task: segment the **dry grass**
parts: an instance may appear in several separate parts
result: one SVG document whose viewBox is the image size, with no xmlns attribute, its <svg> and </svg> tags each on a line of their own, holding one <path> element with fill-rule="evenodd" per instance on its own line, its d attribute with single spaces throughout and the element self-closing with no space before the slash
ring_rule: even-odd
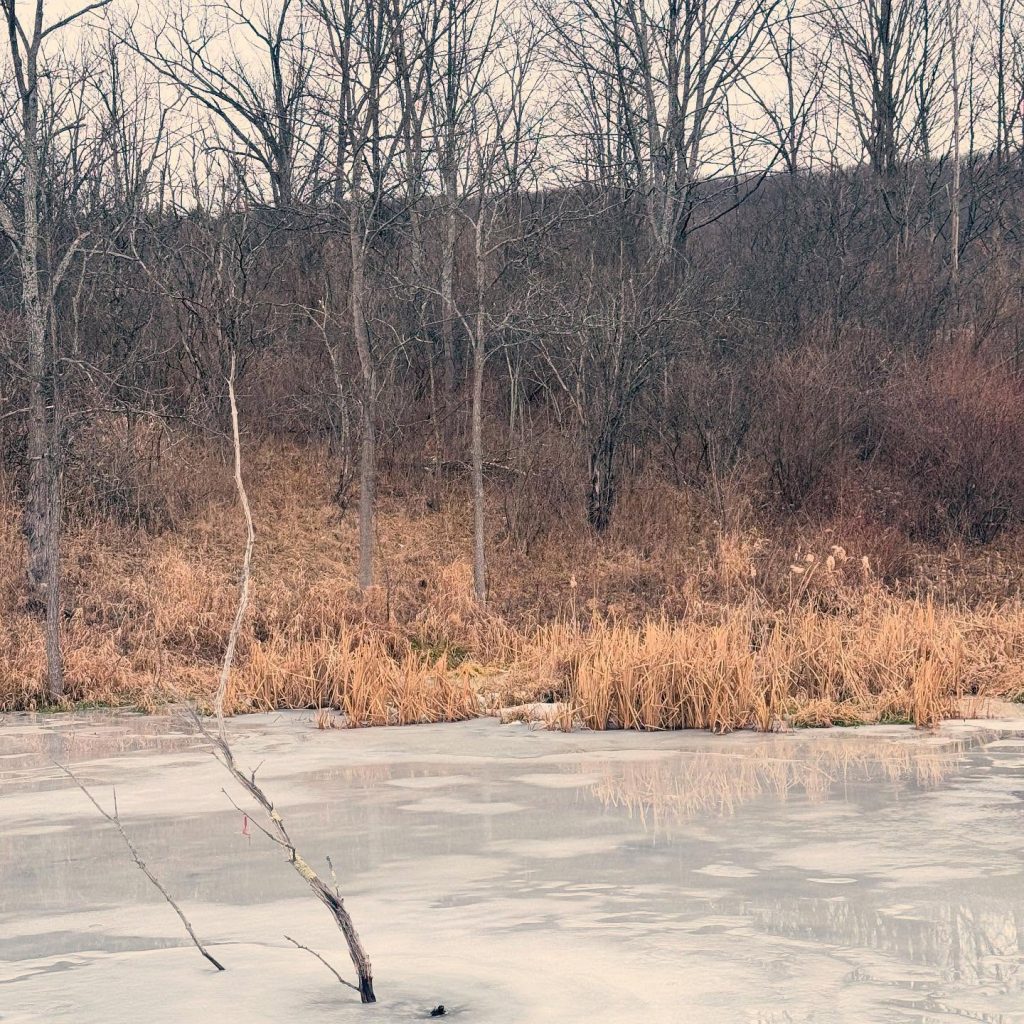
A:
<svg viewBox="0 0 1024 1024">
<path fill-rule="evenodd" d="M 255 646 L 231 680 L 225 703 L 233 711 L 259 711 L 285 707 L 333 708 L 342 712 L 348 725 L 396 725 L 465 719 L 479 715 L 480 707 L 471 671 L 447 666 L 443 657 L 435 659 L 417 652 L 407 643 L 399 654 L 382 638 L 364 630 L 353 630 L 336 636 L 302 640 L 283 636 Z"/>
<path fill-rule="evenodd" d="M 1000 689 L 1019 675 L 1011 663 L 994 663 L 989 645 L 1019 647 L 1024 623 L 1022 615 L 992 618 L 982 646 L 968 650 L 964 634 L 971 621 L 926 602 L 896 601 L 875 594 L 849 615 L 829 615 L 801 606 L 772 614 L 753 602 L 711 611 L 712 618 L 674 622 L 659 618 L 637 626 L 594 619 L 584 627 L 560 625 L 541 630 L 528 661 L 530 675 L 546 683 L 546 688 L 576 708 L 588 728 L 678 729 L 697 728 L 717 731 L 750 728 L 766 731 L 793 725 L 858 724 L 883 721 L 910 721 L 926 727 L 954 714 L 958 695 L 982 682 Z"/>
<path fill-rule="evenodd" d="M 698 498 L 661 493 L 624 506 L 622 523 L 636 511 L 635 525 L 601 541 L 573 528 L 524 557 L 496 534 L 491 564 L 493 611 L 481 614 L 472 601 L 468 525 L 460 494 L 435 511 L 402 493 L 383 494 L 379 523 L 381 586 L 364 596 L 355 587 L 356 542 L 353 517 L 332 504 L 329 460 L 320 450 L 254 445 L 247 455 L 257 533 L 252 600 L 227 698 L 232 711 L 290 707 L 324 709 L 320 727 L 463 719 L 490 707 L 542 700 L 560 702 L 549 727 L 771 729 L 787 726 L 910 720 L 925 727 L 951 715 L 960 695 L 1024 693 L 1024 612 L 993 569 L 1015 579 L 1015 558 L 985 553 L 985 571 L 925 552 L 906 552 L 838 536 L 839 526 L 769 541 L 750 521 L 728 535 L 704 529 Z M 241 532 L 230 492 L 206 482 L 199 501 L 172 495 L 161 500 L 175 513 L 159 532 L 79 512 L 66 546 L 68 700 L 153 707 L 170 700 L 209 700 L 233 609 Z M 31 708 L 42 703 L 43 651 L 39 622 L 21 607 L 22 547 L 15 501 L 0 486 L 0 709 Z M 984 580 L 971 586 L 992 596 L 968 602 L 959 583 L 971 571 Z M 893 585 L 883 566 L 919 566 Z M 217 472 L 218 460 L 206 453 L 207 474 Z M 175 476 L 166 466 L 155 476 L 165 483 Z"/>
</svg>

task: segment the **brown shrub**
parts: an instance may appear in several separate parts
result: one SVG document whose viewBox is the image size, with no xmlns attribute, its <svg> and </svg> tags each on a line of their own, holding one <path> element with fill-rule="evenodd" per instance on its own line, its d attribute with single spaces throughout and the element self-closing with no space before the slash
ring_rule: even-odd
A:
<svg viewBox="0 0 1024 1024">
<path fill-rule="evenodd" d="M 904 486 L 904 517 L 910 534 L 937 542 L 955 535 L 976 543 L 989 543 L 1010 525 L 1020 522 L 1024 508 L 1024 386 L 1018 376 L 1002 362 L 993 364 L 982 355 L 962 347 L 949 347 L 926 358 L 907 361 L 888 387 L 885 397 L 885 432 L 880 455 Z"/>
<path fill-rule="evenodd" d="M 527 558 L 507 544 L 492 546 L 492 609 L 483 613 L 471 599 L 468 517 L 463 503 L 428 512 L 393 497 L 381 498 L 381 585 L 363 596 L 355 586 L 356 544 L 354 513 L 340 514 L 331 501 L 330 465 L 320 449 L 268 444 L 248 446 L 250 493 L 258 526 L 251 607 L 241 636 L 230 698 L 236 711 L 282 707 L 334 707 L 353 724 L 465 717 L 499 701 L 563 700 L 568 711 L 592 725 L 623 724 L 646 728 L 701 725 L 718 729 L 894 719 L 930 722 L 960 693 L 1019 693 L 1024 687 L 1024 613 L 1010 600 L 1017 556 L 967 547 L 950 554 L 905 545 L 912 582 L 949 597 L 945 603 L 914 598 L 878 576 L 878 533 L 855 518 L 780 532 L 764 525 L 723 533 L 698 494 L 660 487 L 625 496 L 621 521 L 602 539 L 582 530 L 547 539 Z M 241 528 L 231 499 L 183 512 L 174 529 L 155 534 L 118 522 L 72 520 L 65 541 L 67 699 L 152 706 L 168 700 L 210 700 L 236 599 Z M 40 622 L 22 607 L 24 561 L 19 512 L 11 497 L 0 503 L 0 709 L 41 704 L 44 675 Z M 976 580 L 977 608 L 960 601 L 958 585 L 933 586 L 928 563 Z"/>
<path fill-rule="evenodd" d="M 111 521 L 155 532 L 174 528 L 210 502 L 229 500 L 231 480 L 216 446 L 171 430 L 158 418 L 131 419 L 114 415 L 96 417 L 76 438 L 66 461 L 65 474 L 70 516 L 90 521 Z"/>
<path fill-rule="evenodd" d="M 763 379 L 756 432 L 761 444 L 759 454 L 776 497 L 790 510 L 821 508 L 834 500 L 852 457 L 853 441 L 866 413 L 864 382 L 856 376 L 853 360 L 840 350 L 806 347 L 782 355 L 767 367 Z"/>
<path fill-rule="evenodd" d="M 903 721 L 929 727 L 955 713 L 957 697 L 981 686 L 1009 693 L 1022 677 L 1020 666 L 1004 653 L 1006 644 L 1015 651 L 1024 636 L 1024 614 L 1016 607 L 992 615 L 984 638 L 972 617 L 936 608 L 931 602 L 902 602 L 873 592 L 846 615 L 830 615 L 801 606 L 779 613 L 768 613 L 754 602 L 726 609 L 707 609 L 704 616 L 680 624 L 656 618 L 638 627 L 601 620 L 546 628 L 539 633 L 529 659 L 533 673 L 556 698 L 570 704 L 587 727 L 654 729 L 702 728 L 720 731 L 747 728 L 767 730 L 789 723 L 806 725 Z"/>
</svg>

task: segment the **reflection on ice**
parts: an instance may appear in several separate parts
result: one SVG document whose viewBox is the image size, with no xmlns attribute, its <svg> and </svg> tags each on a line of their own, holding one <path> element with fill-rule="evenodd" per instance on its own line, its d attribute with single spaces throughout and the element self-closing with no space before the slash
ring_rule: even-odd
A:
<svg viewBox="0 0 1024 1024">
<path fill-rule="evenodd" d="M 607 805 L 621 807 L 656 829 L 666 819 L 679 821 L 699 814 L 730 814 L 745 803 L 760 798 L 783 800 L 795 796 L 818 803 L 846 785 L 867 783 L 910 783 L 922 788 L 937 786 L 956 769 L 967 743 L 951 743 L 938 749 L 916 749 L 898 741 L 859 739 L 852 742 L 841 740 L 829 743 L 794 740 L 790 742 L 769 741 L 746 746 L 742 753 L 714 752 L 683 752 L 669 760 L 610 762 L 604 766 L 600 780 L 593 785 L 593 793 Z"/>
<path fill-rule="evenodd" d="M 945 981 L 974 985 L 991 984 L 1007 991 L 1024 992 L 1024 906 L 975 905 L 957 901 L 909 910 L 871 906 L 841 898 L 804 897 L 798 900 L 774 900 L 753 905 L 751 911 L 755 924 L 769 933 L 821 943 L 833 943 L 885 952 L 897 959 L 936 967 Z M 860 970 L 851 980 L 880 980 L 868 970 Z"/>
</svg>

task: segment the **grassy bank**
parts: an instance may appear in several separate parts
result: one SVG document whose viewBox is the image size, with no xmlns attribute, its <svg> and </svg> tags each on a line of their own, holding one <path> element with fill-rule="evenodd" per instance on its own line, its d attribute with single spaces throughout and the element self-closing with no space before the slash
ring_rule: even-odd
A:
<svg viewBox="0 0 1024 1024">
<path fill-rule="evenodd" d="M 1011 537 L 1001 549 L 919 549 L 856 521 L 762 525 L 751 513 L 724 530 L 693 493 L 638 490 L 627 498 L 617 527 L 602 539 L 570 524 L 551 530 L 525 551 L 503 536 L 501 509 L 492 510 L 491 609 L 482 613 L 472 601 L 467 508 L 460 487 L 426 497 L 393 482 L 383 495 L 378 525 L 380 585 L 364 596 L 355 585 L 355 516 L 332 501 L 330 461 L 323 451 L 272 444 L 250 445 L 247 463 L 257 528 L 253 594 L 228 695 L 232 711 L 332 707 L 358 725 L 461 719 L 493 708 L 535 700 L 562 702 L 562 726 L 727 729 L 901 721 L 930 724 L 951 713 L 958 698 L 969 695 L 1017 696 L 1024 691 L 1024 610 L 1017 599 L 1020 563 Z M 70 520 L 66 556 L 66 701 L 132 704 L 148 710 L 171 700 L 209 701 L 234 607 L 242 534 L 226 468 L 214 452 L 182 445 L 166 475 L 138 500 L 163 502 L 159 528 L 94 516 L 84 498 Z M 23 558 L 17 504 L 9 492 L 0 502 L 0 709 L 34 708 L 42 704 L 44 655 L 39 621 L 23 604 Z"/>
</svg>

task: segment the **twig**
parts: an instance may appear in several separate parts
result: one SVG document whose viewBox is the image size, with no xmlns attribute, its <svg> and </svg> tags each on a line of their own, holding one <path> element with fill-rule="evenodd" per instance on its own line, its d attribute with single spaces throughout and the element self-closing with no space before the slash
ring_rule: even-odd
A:
<svg viewBox="0 0 1024 1024">
<path fill-rule="evenodd" d="M 245 812 L 225 789 L 221 789 L 234 808 L 245 816 L 250 823 L 271 841 L 285 848 L 290 853 L 290 847 L 287 847 L 280 839 L 265 828 L 258 822 L 247 816 Z"/>
<path fill-rule="evenodd" d="M 314 950 L 300 943 L 296 940 L 285 934 L 285 939 L 294 945 L 299 949 L 308 952 L 330 970 L 341 984 L 352 989 L 359 993 L 359 988 L 346 980 L 340 974 L 326 959 Z"/>
<path fill-rule="evenodd" d="M 77 785 L 101 815 L 118 830 L 135 863 L 174 910 L 198 951 L 220 972 L 226 969 L 201 943 L 180 907 L 142 859 L 137 849 L 121 823 L 117 809 L 116 790 L 114 792 L 114 810 L 113 815 L 103 808 L 88 789 L 70 768 L 58 762 L 53 763 Z"/>
</svg>

